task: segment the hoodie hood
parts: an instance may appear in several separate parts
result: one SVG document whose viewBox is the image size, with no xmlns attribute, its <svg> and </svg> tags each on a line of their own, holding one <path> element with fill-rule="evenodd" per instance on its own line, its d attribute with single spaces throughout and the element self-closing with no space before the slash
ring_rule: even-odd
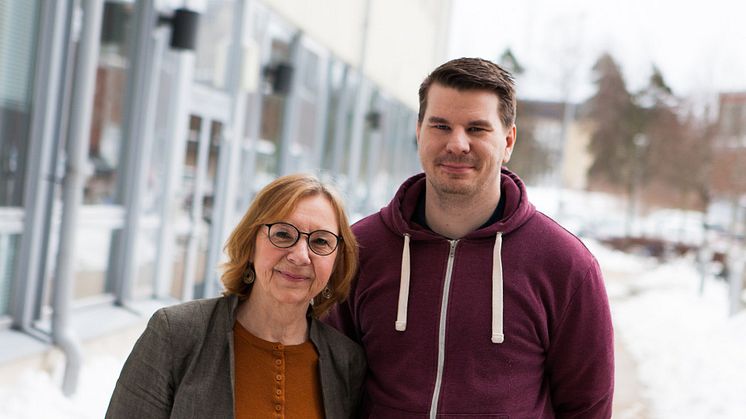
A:
<svg viewBox="0 0 746 419">
<path fill-rule="evenodd" d="M 505 199 L 505 207 L 501 220 L 470 233 L 458 240 L 470 240 L 489 239 L 494 240 L 492 256 L 491 281 L 492 285 L 491 342 L 498 344 L 503 343 L 505 338 L 503 321 L 504 317 L 503 273 L 501 256 L 503 236 L 517 229 L 532 217 L 536 210 L 528 200 L 523 182 L 513 173 L 503 167 L 501 171 L 501 192 Z M 410 178 L 403 183 L 388 206 L 381 210 L 381 216 L 385 225 L 394 232 L 404 238 L 400 282 L 395 329 L 401 332 L 406 331 L 407 323 L 409 292 L 411 272 L 410 259 L 410 242 L 420 240 L 445 240 L 445 238 L 411 221 L 421 195 L 425 190 L 426 179 L 425 174 L 421 173 Z"/>
<path fill-rule="evenodd" d="M 414 240 L 443 239 L 443 237 L 412 222 L 413 215 L 417 207 L 419 198 L 425 189 L 426 177 L 424 173 L 420 173 L 409 178 L 402 184 L 389 204 L 381 210 L 381 216 L 384 223 L 390 230 L 401 236 L 408 235 Z M 501 168 L 501 193 L 505 198 L 505 208 L 501 220 L 484 228 L 471 232 L 461 239 L 475 239 L 493 237 L 499 232 L 506 235 L 522 226 L 536 212 L 535 208 L 528 200 L 525 186 L 519 177 L 507 169 Z"/>
</svg>

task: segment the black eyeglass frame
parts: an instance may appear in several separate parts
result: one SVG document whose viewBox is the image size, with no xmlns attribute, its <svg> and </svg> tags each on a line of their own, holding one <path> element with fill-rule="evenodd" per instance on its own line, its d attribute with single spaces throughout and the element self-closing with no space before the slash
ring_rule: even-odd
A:
<svg viewBox="0 0 746 419">
<path fill-rule="evenodd" d="M 315 254 L 321 256 L 327 256 L 332 254 L 338 248 L 340 243 L 343 242 L 343 237 L 326 230 L 321 229 L 308 232 L 303 232 L 294 225 L 286 222 L 277 222 L 275 223 L 262 224 L 268 228 L 267 233 L 268 239 L 273 246 L 285 249 L 293 247 L 299 241 L 301 236 L 305 234 L 308 248 L 311 251 Z M 296 239 L 290 244 L 286 246 L 281 246 L 272 241 L 271 232 L 271 228 L 276 225 L 284 225 L 294 228 L 298 233 Z M 330 234 L 336 238 L 337 240 L 334 247 L 327 253 L 319 253 L 312 248 L 310 241 L 310 235 L 318 232 L 322 232 Z"/>
</svg>

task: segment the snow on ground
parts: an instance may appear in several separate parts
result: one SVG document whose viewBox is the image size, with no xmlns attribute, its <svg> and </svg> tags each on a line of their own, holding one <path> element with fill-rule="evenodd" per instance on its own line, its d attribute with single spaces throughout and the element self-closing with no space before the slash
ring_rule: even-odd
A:
<svg viewBox="0 0 746 419">
<path fill-rule="evenodd" d="M 741 419 L 746 418 L 746 311 L 737 316 L 728 317 L 727 289 L 724 283 L 709 277 L 706 282 L 703 295 L 699 293 L 700 277 L 692 258 L 682 258 L 662 264 L 653 259 L 634 256 L 610 250 L 590 239 L 585 243 L 597 257 L 606 275 L 617 337 L 637 363 L 638 381 L 642 384 L 650 419 Z M 99 418 L 103 416 L 124 359 L 100 354 L 88 356 L 83 369 L 78 393 L 69 400 L 60 393 L 61 371 L 58 365 L 52 374 L 37 370 L 25 371 L 10 386 L 0 387 L 0 418 L 8 419 L 45 418 Z M 622 205 L 601 195 L 576 195 L 570 192 L 563 193 L 563 205 L 557 205 L 556 191 L 533 189 L 528 192 L 532 202 L 548 215 L 557 217 L 569 230 L 578 232 L 582 228 L 593 231 L 600 226 L 619 226 L 623 218 L 617 214 Z M 635 374 L 626 369 L 616 374 Z M 586 220 L 595 220 L 589 227 Z"/>
<path fill-rule="evenodd" d="M 620 339 L 637 363 L 639 381 L 644 386 L 643 393 L 647 398 L 651 417 L 664 419 L 675 418 L 741 419 L 746 417 L 746 311 L 732 317 L 728 317 L 727 284 L 711 277 L 706 280 L 703 294 L 699 292 L 701 278 L 692 259 L 684 258 L 663 264 L 609 250 L 589 241 L 590 246 L 606 272 L 614 272 L 613 278 L 607 278 L 617 339 Z"/>
<path fill-rule="evenodd" d="M 56 361 L 54 371 L 50 373 L 41 370 L 29 369 L 20 374 L 13 385 L 0 388 L 0 418 L 7 419 L 93 419 L 103 418 L 124 360 L 111 356 L 98 354 L 87 358 L 80 374 L 78 390 L 72 398 L 66 398 L 61 391 L 62 374 L 61 363 Z"/>
<path fill-rule="evenodd" d="M 655 259 L 627 254 L 606 248 L 587 238 L 586 245 L 596 256 L 606 276 L 607 290 L 611 301 L 616 335 L 637 363 L 638 380 L 642 385 L 651 419 L 677 419 L 746 419 L 746 310 L 733 317 L 728 316 L 729 308 L 727 283 L 708 276 L 700 294 L 701 276 L 693 259 L 687 256 L 662 264 Z M 625 221 L 626 202 L 606 195 L 544 188 L 529 188 L 529 199 L 540 210 L 557 219 L 567 228 L 577 234 L 590 233 L 603 237 L 622 234 Z M 672 210 L 659 210 L 636 220 L 635 230 L 644 235 L 673 238 L 689 243 L 701 242 L 701 214 Z"/>
</svg>

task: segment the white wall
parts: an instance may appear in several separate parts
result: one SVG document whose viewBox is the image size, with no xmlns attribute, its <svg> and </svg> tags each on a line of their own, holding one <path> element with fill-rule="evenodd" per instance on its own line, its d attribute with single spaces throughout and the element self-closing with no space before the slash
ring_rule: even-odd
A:
<svg viewBox="0 0 746 419">
<path fill-rule="evenodd" d="M 447 17 L 450 13 L 450 0 L 370 0 L 369 30 L 366 49 L 365 74 L 389 94 L 415 109 L 418 105 L 417 91 L 422 79 L 446 57 L 448 34 Z M 359 68 L 363 46 L 363 31 L 366 9 L 366 0 L 332 0 L 318 1 L 296 0 L 264 0 L 267 5 L 338 57 L 354 66 Z"/>
</svg>

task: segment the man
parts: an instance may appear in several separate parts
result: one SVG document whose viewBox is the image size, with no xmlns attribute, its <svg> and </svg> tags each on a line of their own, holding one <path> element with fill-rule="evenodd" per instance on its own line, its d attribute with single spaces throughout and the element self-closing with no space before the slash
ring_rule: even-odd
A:
<svg viewBox="0 0 746 419">
<path fill-rule="evenodd" d="M 495 64 L 482 59 L 462 58 L 441 65 L 423 81 L 419 91 L 420 108 L 416 132 L 420 160 L 425 172 L 405 181 L 387 207 L 357 223 L 353 229 L 360 243 L 360 270 L 348 300 L 334 310 L 328 321 L 365 346 L 369 366 L 362 417 L 386 418 L 449 417 L 534 418 L 610 418 L 613 388 L 613 331 L 605 289 L 598 263 L 581 242 L 529 203 L 524 184 L 516 175 L 500 167 L 509 160 L 516 141 L 514 83 L 510 74 Z"/>
</svg>

